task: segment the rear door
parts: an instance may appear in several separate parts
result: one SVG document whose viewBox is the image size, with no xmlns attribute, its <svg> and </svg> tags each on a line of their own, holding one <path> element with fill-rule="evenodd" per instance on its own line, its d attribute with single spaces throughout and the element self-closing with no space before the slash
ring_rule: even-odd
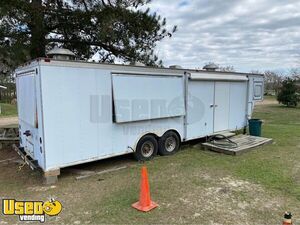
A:
<svg viewBox="0 0 300 225">
<path fill-rule="evenodd" d="M 16 84 L 17 88 L 18 113 L 20 128 L 20 144 L 31 157 L 34 158 L 34 142 L 33 137 L 36 131 L 37 125 L 37 108 L 36 99 L 35 76 L 35 69 L 31 70 L 25 71 L 24 72 L 17 74 Z"/>
</svg>

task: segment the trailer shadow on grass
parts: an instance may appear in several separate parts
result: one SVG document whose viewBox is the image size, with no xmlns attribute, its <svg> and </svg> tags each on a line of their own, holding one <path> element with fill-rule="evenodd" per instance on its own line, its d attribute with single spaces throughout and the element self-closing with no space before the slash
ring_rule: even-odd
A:
<svg viewBox="0 0 300 225">
<path fill-rule="evenodd" d="M 0 196 L 17 199 L 36 200 L 46 200 L 52 196 L 63 203 L 63 210 L 57 217 L 46 217 L 46 223 L 57 224 L 148 224 L 158 223 L 171 224 L 177 223 L 212 224 L 277 224 L 281 223 L 283 212 L 289 210 L 295 214 L 294 222 L 299 224 L 300 198 L 300 153 L 300 144 L 299 108 L 290 109 L 273 105 L 261 105 L 256 108 L 255 117 L 264 119 L 263 136 L 274 138 L 274 143 L 236 157 L 201 150 L 194 142 L 193 147 L 186 145 L 176 155 L 168 157 L 157 157 L 152 161 L 145 163 L 148 168 L 152 198 L 159 204 L 158 208 L 148 213 L 141 213 L 131 208 L 131 204 L 137 201 L 139 194 L 140 168 L 142 164 L 135 161 L 132 155 L 128 155 L 86 164 L 70 168 L 77 170 L 102 170 L 116 166 L 128 165 L 125 169 L 109 173 L 93 176 L 80 180 L 76 180 L 76 172 L 64 168 L 58 183 L 51 186 L 41 185 L 41 177 L 39 173 L 33 172 L 25 166 L 19 171 L 17 170 L 19 165 L 12 162 L 0 165 Z M 15 157 L 15 153 L 9 150 L 1 150 L 0 155 L 0 160 Z M 14 223 L 18 221 L 16 216 L 0 219 L 5 222 Z"/>
</svg>

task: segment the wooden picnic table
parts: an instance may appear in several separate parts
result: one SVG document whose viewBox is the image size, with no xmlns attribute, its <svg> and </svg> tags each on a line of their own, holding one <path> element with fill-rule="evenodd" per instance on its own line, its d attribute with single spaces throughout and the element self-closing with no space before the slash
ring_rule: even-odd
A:
<svg viewBox="0 0 300 225">
<path fill-rule="evenodd" d="M 19 141 L 19 134 L 18 125 L 16 124 L 12 124 L 10 125 L 0 126 L 0 149 L 2 149 L 3 145 L 6 144 L 15 143 Z"/>
</svg>

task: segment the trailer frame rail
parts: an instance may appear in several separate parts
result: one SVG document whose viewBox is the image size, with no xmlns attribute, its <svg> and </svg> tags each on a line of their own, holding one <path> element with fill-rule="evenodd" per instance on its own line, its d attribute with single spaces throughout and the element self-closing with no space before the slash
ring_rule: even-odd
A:
<svg viewBox="0 0 300 225">
<path fill-rule="evenodd" d="M 13 148 L 26 164 L 33 170 L 37 169 L 39 168 L 37 160 L 32 159 L 25 151 L 23 147 L 18 147 L 14 144 L 13 143 Z"/>
</svg>

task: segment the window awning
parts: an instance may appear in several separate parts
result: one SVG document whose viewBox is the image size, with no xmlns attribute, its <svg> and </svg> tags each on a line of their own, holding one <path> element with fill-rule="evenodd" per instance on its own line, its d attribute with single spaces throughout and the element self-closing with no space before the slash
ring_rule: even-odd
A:
<svg viewBox="0 0 300 225">
<path fill-rule="evenodd" d="M 204 73 L 191 73 L 190 78 L 192 80 L 211 80 L 228 81 L 248 81 L 248 77 L 246 75 L 242 75 L 226 74 L 222 74 Z"/>
<path fill-rule="evenodd" d="M 181 116 L 185 115 L 184 92 L 183 78 L 175 76 L 159 76 L 124 74 L 112 74 L 114 108 L 115 114 L 115 122 L 118 123 L 147 120 L 163 118 L 167 118 Z"/>
</svg>

